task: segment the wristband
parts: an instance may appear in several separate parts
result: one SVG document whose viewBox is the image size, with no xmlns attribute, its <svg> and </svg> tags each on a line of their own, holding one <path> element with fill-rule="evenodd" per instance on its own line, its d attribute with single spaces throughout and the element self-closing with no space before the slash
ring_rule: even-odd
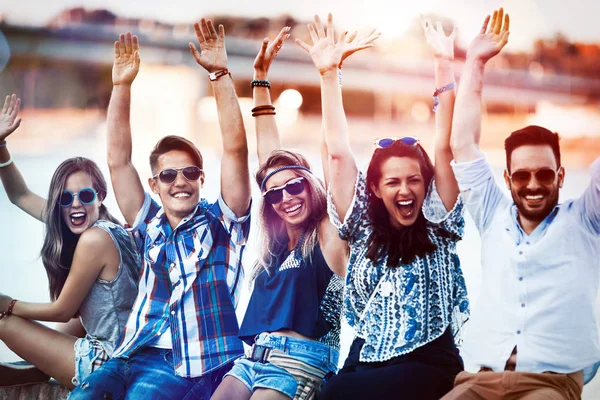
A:
<svg viewBox="0 0 600 400">
<path fill-rule="evenodd" d="M 440 88 L 437 88 L 434 92 L 433 97 L 434 103 L 432 109 L 433 112 L 436 112 L 438 106 L 440 101 L 439 99 L 439 95 L 444 92 L 453 89 L 455 86 L 455 82 L 452 82 Z"/>
<path fill-rule="evenodd" d="M 221 77 L 225 75 L 230 75 L 231 77 L 231 74 L 227 68 L 224 69 L 219 71 L 216 71 L 208 74 L 210 82 L 211 81 L 215 81 Z"/>
<path fill-rule="evenodd" d="M 253 88 L 257 86 L 261 87 L 265 87 L 269 89 L 270 89 L 271 85 L 269 81 L 267 80 L 252 80 L 251 83 L 251 87 Z"/>
<path fill-rule="evenodd" d="M 1 144 L 0 142 L 0 148 L 2 147 L 6 147 L 7 145 L 7 143 L 5 139 Z"/>
<path fill-rule="evenodd" d="M 6 167 L 7 166 L 13 163 L 12 155 L 10 155 L 8 161 L 4 163 L 0 163 L 0 168 Z"/>
<path fill-rule="evenodd" d="M 5 313 L 6 316 L 8 316 L 12 315 L 12 313 L 14 306 L 17 301 L 17 299 L 13 299 L 10 303 L 8 307 L 8 309 Z"/>
</svg>

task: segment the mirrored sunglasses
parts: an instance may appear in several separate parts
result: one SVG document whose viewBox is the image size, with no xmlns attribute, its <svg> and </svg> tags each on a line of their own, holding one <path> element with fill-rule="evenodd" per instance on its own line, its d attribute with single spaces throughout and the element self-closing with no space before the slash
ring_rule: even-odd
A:
<svg viewBox="0 0 600 400">
<path fill-rule="evenodd" d="M 549 168 L 544 168 L 534 171 L 519 170 L 514 172 L 509 176 L 513 184 L 517 186 L 526 186 L 530 181 L 532 176 L 535 176 L 536 181 L 543 185 L 549 185 L 553 183 L 556 177 L 557 172 Z"/>
<path fill-rule="evenodd" d="M 202 173 L 202 169 L 196 166 L 187 166 L 187 167 L 167 169 L 163 170 L 157 174 L 152 177 L 155 178 L 159 178 L 161 182 L 165 184 L 169 184 L 173 183 L 176 179 L 179 171 L 187 181 L 197 181 L 200 177 Z"/>
<path fill-rule="evenodd" d="M 85 205 L 88 205 L 92 203 L 96 200 L 97 195 L 96 191 L 92 188 L 83 188 L 75 194 L 68 190 L 64 190 L 59 200 L 60 207 L 68 207 L 72 205 L 76 196 L 79 200 L 79 202 Z"/>
<path fill-rule="evenodd" d="M 410 146 L 416 146 L 420 142 L 417 137 L 409 136 L 397 138 L 380 138 L 373 141 L 375 149 L 385 148 L 390 147 L 394 143 L 398 141 L 405 145 Z"/>
<path fill-rule="evenodd" d="M 263 194 L 264 199 L 270 204 L 274 205 L 282 201 L 283 197 L 283 190 L 287 191 L 288 194 L 293 195 L 297 195 L 303 192 L 305 186 L 304 181 L 305 177 L 300 177 L 288 181 L 285 185 L 278 187 L 272 188 Z"/>
</svg>

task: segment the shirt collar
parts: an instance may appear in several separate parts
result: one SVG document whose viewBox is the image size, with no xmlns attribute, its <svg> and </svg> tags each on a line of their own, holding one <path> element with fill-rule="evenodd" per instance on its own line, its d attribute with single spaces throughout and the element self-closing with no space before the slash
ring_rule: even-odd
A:
<svg viewBox="0 0 600 400">
<path fill-rule="evenodd" d="M 535 240 L 542 235 L 546 231 L 547 227 L 551 224 L 558 213 L 562 204 L 557 204 L 538 226 L 535 229 L 529 236 L 523 230 L 519 222 L 518 217 L 518 209 L 514 201 L 510 209 L 510 219 L 507 221 L 506 230 L 510 232 L 516 240 L 518 244 L 522 238 L 527 237 L 532 238 L 530 239 Z"/>
</svg>

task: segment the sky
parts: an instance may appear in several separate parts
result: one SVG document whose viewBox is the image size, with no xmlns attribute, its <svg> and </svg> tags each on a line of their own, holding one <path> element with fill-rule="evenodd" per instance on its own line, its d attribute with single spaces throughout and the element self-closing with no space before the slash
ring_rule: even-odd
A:
<svg viewBox="0 0 600 400">
<path fill-rule="evenodd" d="M 455 21 L 460 31 L 459 41 L 472 38 L 477 32 L 486 14 L 501 6 L 511 14 L 511 31 L 510 46 L 520 50 L 528 50 L 536 37 L 552 37 L 555 32 L 561 32 L 574 41 L 600 43 L 600 24 L 596 21 L 600 11 L 600 1 L 596 0 L 393 0 L 371 0 L 365 1 L 343 0 L 216 0 L 210 1 L 190 0 L 1 0 L 0 13 L 11 23 L 34 25 L 42 25 L 50 18 L 66 8 L 82 6 L 89 9 L 105 8 L 125 17 L 138 17 L 156 19 L 169 23 L 191 23 L 194 19 L 204 15 L 227 14 L 251 17 L 264 16 L 268 17 L 289 14 L 299 19 L 309 19 L 316 13 L 324 16 L 329 12 L 333 13 L 337 25 L 349 30 L 377 27 L 387 37 L 391 38 L 402 34 L 419 14 L 435 13 Z"/>
</svg>

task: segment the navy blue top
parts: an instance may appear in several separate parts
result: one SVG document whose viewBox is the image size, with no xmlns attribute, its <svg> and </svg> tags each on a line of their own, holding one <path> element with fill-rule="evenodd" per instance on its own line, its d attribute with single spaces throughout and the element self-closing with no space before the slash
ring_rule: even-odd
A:
<svg viewBox="0 0 600 400">
<path fill-rule="evenodd" d="M 339 337 L 340 319 L 343 291 L 343 279 L 333 274 L 326 262 L 318 244 L 312 254 L 311 260 L 304 260 L 294 254 L 299 250 L 283 251 L 278 258 L 276 265 L 270 268 L 268 272 L 263 271 L 255 278 L 254 289 L 243 321 L 239 331 L 239 337 L 249 345 L 253 345 L 255 336 L 263 332 L 273 332 L 283 329 L 288 329 L 300 334 L 326 343 L 339 349 Z"/>
</svg>

